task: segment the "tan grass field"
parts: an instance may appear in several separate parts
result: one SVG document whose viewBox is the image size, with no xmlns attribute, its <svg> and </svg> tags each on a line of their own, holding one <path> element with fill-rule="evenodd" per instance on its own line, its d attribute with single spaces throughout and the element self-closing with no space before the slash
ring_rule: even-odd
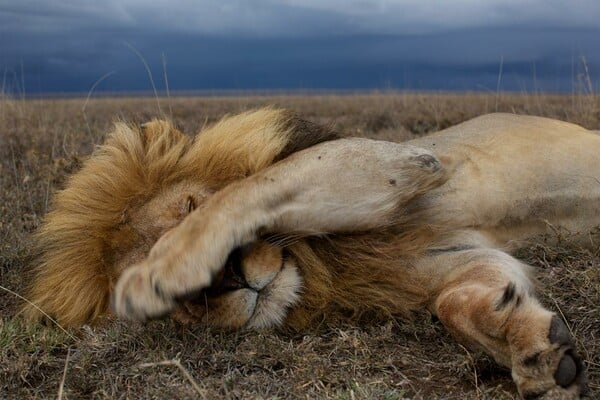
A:
<svg viewBox="0 0 600 400">
<path fill-rule="evenodd" d="M 67 175 L 80 167 L 82 161 L 117 120 L 140 122 L 165 115 L 190 134 L 223 115 L 270 104 L 292 109 L 312 121 L 331 125 L 348 135 L 400 141 L 442 129 L 478 115 L 496 111 L 546 116 L 577 123 L 591 129 L 600 129 L 600 95 L 437 94 L 382 93 L 369 95 L 238 97 L 110 98 L 93 99 L 29 100 L 0 97 L 0 289 L 0 399 L 33 399 L 52 398 L 75 399 L 134 399 L 197 398 L 220 399 L 282 398 L 373 399 L 513 399 L 518 397 L 509 373 L 484 356 L 470 352 L 452 340 L 439 323 L 426 314 L 416 315 L 413 321 L 395 320 L 377 324 L 323 326 L 301 334 L 278 332 L 223 333 L 201 329 L 191 330 L 167 321 L 142 325 L 118 322 L 63 333 L 58 327 L 24 327 L 17 316 L 20 299 L 8 290 L 20 293 L 29 259 L 29 240 L 51 203 L 52 193 L 63 185 Z M 547 246 L 542 242 L 521 252 L 519 257 L 537 267 L 543 304 L 565 316 L 587 365 L 590 382 L 590 398 L 600 398 L 600 247 L 594 252 L 566 245 Z"/>
</svg>

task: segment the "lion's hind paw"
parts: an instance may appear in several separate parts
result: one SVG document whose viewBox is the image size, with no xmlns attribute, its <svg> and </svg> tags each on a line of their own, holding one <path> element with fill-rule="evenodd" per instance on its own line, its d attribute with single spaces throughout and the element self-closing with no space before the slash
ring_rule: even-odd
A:
<svg viewBox="0 0 600 400">
<path fill-rule="evenodd" d="M 551 320 L 547 340 L 547 348 L 516 361 L 513 367 L 513 376 L 524 399 L 540 399 L 544 400 L 563 399 L 577 399 L 586 394 L 587 390 L 587 381 L 585 368 L 575 349 L 575 345 L 571 335 L 566 325 L 558 316 L 554 315 Z"/>
</svg>

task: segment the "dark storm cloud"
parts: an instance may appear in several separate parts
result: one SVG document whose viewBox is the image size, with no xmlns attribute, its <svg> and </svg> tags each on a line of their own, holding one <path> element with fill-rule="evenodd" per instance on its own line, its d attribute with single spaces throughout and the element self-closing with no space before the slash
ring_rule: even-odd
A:
<svg viewBox="0 0 600 400">
<path fill-rule="evenodd" d="M 597 28 L 600 5 L 596 0 L 488 0 L 484 1 L 468 0 L 439 1 L 435 0 L 231 0 L 225 1 L 203 0 L 155 0 L 151 2 L 140 0 L 56 0 L 51 2 L 44 0 L 0 0 L 0 31 L 39 32 L 58 32 L 95 26 L 147 29 L 164 32 L 180 32 L 221 35 L 238 35 L 270 37 L 311 36 L 322 34 L 405 34 L 438 32 L 456 29 L 511 25 L 583 28 Z"/>
<path fill-rule="evenodd" d="M 105 2 L 79 1 L 42 2 L 34 1 L 0 2 L 0 66 L 4 71 L 5 86 L 19 87 L 22 68 L 27 92 L 85 92 L 104 74 L 113 73 L 97 86 L 99 91 L 151 90 L 145 69 L 135 50 L 143 54 L 153 70 L 158 86 L 162 85 L 164 55 L 171 88 L 177 90 L 212 89 L 325 88 L 496 89 L 500 66 L 502 61 L 501 88 L 511 90 L 571 90 L 581 68 L 583 56 L 594 81 L 599 82 L 600 54 L 598 21 L 600 2 L 590 1 L 455 1 L 442 7 L 436 1 L 294 1 L 235 1 L 229 2 L 159 1 L 150 6 L 144 1 Z"/>
</svg>

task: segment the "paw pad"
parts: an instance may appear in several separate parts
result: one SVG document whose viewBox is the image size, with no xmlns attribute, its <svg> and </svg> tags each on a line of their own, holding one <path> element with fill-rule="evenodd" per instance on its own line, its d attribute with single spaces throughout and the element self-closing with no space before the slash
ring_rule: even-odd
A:
<svg viewBox="0 0 600 400">
<path fill-rule="evenodd" d="M 577 377 L 577 364 L 574 358 L 568 353 L 566 353 L 561 360 L 554 375 L 554 377 L 556 384 L 564 388 L 570 386 Z"/>
<path fill-rule="evenodd" d="M 551 343 L 555 344 L 564 345 L 573 345 L 573 341 L 570 333 L 565 323 L 555 314 L 552 318 L 548 337 Z"/>
</svg>

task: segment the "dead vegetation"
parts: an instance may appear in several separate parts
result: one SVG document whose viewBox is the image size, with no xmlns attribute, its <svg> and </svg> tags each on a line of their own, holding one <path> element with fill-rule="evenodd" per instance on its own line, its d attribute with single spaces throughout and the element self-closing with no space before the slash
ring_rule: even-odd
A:
<svg viewBox="0 0 600 400">
<path fill-rule="evenodd" d="M 0 398 L 267 398 L 404 399 L 513 399 L 517 396 L 509 374 L 484 356 L 473 354 L 454 342 L 439 323 L 424 313 L 411 321 L 394 320 L 383 324 L 352 326 L 323 326 L 301 335 L 283 332 L 229 333 L 184 329 L 166 321 L 142 325 L 108 322 L 105 326 L 76 330 L 66 333 L 55 327 L 24 327 L 16 316 L 20 299 L 7 291 L 0 289 Z M 107 99 L 24 100 L 0 96 L 0 286 L 20 294 L 29 257 L 28 239 L 49 206 L 52 192 L 62 185 L 66 176 L 79 168 L 82 159 L 99 143 L 115 119 L 141 122 L 160 115 L 156 99 L 125 98 Z M 498 111 L 548 116 L 574 122 L 593 129 L 600 129 L 600 97 L 590 94 L 565 95 L 463 94 L 399 94 L 338 96 L 222 97 L 161 99 L 162 110 L 189 134 L 225 114 L 269 104 L 291 108 L 308 118 L 352 135 L 399 141 L 447 127 L 483 113 Z M 542 302 L 565 316 L 585 358 L 590 380 L 591 398 L 600 397 L 600 248 L 592 251 L 562 245 L 550 246 L 540 243 L 518 254 L 540 271 Z"/>
</svg>

